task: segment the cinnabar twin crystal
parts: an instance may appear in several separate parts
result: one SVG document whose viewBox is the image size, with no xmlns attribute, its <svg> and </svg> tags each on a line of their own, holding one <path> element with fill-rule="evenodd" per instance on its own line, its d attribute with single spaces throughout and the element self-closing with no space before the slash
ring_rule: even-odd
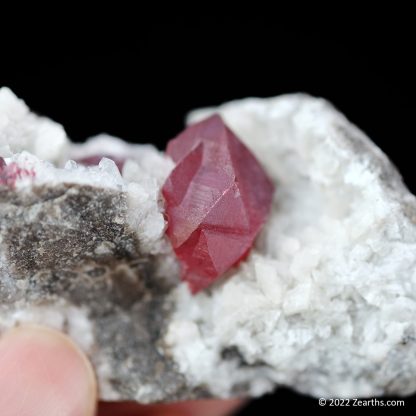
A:
<svg viewBox="0 0 416 416">
<path fill-rule="evenodd" d="M 162 191 L 166 204 L 165 209 L 168 226 L 166 231 L 175 252 L 181 263 L 182 269 L 182 279 L 188 283 L 193 294 L 205 288 L 247 256 L 256 238 L 270 211 L 273 197 L 274 186 L 259 163 L 250 151 L 224 123 L 219 115 L 213 115 L 207 119 L 192 125 L 168 143 L 167 154 L 176 162 L 176 166 L 164 184 Z"/>
</svg>

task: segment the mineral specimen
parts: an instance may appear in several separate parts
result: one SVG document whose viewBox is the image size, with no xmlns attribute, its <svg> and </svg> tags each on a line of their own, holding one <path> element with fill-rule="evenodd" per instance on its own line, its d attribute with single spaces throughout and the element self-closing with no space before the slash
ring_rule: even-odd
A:
<svg viewBox="0 0 416 416">
<path fill-rule="evenodd" d="M 168 225 L 167 232 L 176 254 L 182 263 L 182 279 L 187 281 L 193 294 L 206 287 L 248 255 L 254 240 L 265 221 L 270 210 L 273 196 L 273 185 L 256 159 L 246 147 L 223 122 L 220 116 L 214 115 L 189 127 L 168 144 L 167 152 L 177 164 L 162 189 L 166 204 L 165 209 Z"/>
<path fill-rule="evenodd" d="M 34 174 L 17 178 L 13 185 L 0 183 L 0 332 L 24 322 L 36 322 L 66 331 L 90 357 L 98 376 L 101 398 L 109 400 L 133 400 L 149 402 L 211 396 L 260 395 L 282 384 L 315 396 L 350 397 L 395 394 L 405 395 L 416 392 L 416 201 L 403 184 L 398 172 L 381 151 L 360 131 L 326 101 L 299 94 L 267 99 L 247 99 L 190 114 L 191 124 L 217 113 L 254 154 L 277 187 L 270 215 L 248 257 L 230 272 L 233 278 L 223 279 L 193 297 L 179 277 L 179 267 L 165 232 L 164 208 L 160 190 L 174 167 L 172 161 L 150 145 L 131 145 L 103 134 L 81 145 L 71 144 L 59 125 L 33 114 L 7 89 L 0 89 L 0 158 Z M 105 158 L 96 166 L 83 166 L 70 160 L 99 154 L 127 157 L 121 173 L 112 161 Z"/>
</svg>

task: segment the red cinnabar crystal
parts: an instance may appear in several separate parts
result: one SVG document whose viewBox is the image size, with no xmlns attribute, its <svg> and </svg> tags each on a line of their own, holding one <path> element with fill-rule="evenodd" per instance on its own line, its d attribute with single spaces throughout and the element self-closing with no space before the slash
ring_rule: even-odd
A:
<svg viewBox="0 0 416 416">
<path fill-rule="evenodd" d="M 224 123 L 219 115 L 213 115 L 207 119 L 190 126 L 167 144 L 167 153 L 177 164 L 165 183 L 162 192 L 166 202 L 167 234 L 182 267 L 182 277 L 188 284 L 193 294 L 205 288 L 247 256 L 271 208 L 274 186 L 255 157 L 248 149 Z"/>
<path fill-rule="evenodd" d="M 13 162 L 7 165 L 4 159 L 0 157 L 0 185 L 5 185 L 9 187 L 14 187 L 17 180 L 24 177 L 34 177 L 36 173 L 32 170 L 24 169 L 19 168 L 17 164 Z"/>
</svg>

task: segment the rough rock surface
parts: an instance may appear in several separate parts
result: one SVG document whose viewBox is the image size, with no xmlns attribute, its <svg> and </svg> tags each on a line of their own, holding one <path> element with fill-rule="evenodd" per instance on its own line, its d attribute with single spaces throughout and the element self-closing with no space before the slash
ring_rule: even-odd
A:
<svg viewBox="0 0 416 416">
<path fill-rule="evenodd" d="M 267 99 L 248 99 L 193 113 L 189 120 L 199 120 L 216 110 L 259 159 L 277 186 L 273 211 L 249 258 L 208 290 L 193 297 L 179 280 L 177 264 L 164 234 L 163 205 L 159 190 L 174 164 L 151 146 L 129 145 L 103 134 L 82 145 L 71 145 L 60 126 L 32 114 L 8 89 L 0 89 L 0 155 L 6 162 L 34 172 L 34 176 L 19 177 L 14 184 L 0 185 L 0 332 L 24 322 L 38 322 L 67 331 L 91 358 L 99 379 L 101 398 L 114 400 L 163 401 L 206 396 L 259 395 L 281 384 L 317 396 L 367 396 L 379 394 L 409 394 L 416 391 L 416 200 L 404 186 L 395 168 L 374 144 L 326 101 L 299 94 Z M 130 157 L 120 173 L 113 162 L 104 158 L 97 167 L 83 167 L 68 159 L 96 154 L 96 148 L 119 157 Z"/>
</svg>

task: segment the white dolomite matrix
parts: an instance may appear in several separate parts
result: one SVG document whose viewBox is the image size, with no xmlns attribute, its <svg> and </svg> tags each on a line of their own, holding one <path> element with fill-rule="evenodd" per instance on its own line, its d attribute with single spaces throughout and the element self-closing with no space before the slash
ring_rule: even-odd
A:
<svg viewBox="0 0 416 416">
<path fill-rule="evenodd" d="M 34 115 L 7 88 L 0 89 L 0 155 L 9 163 L 35 171 L 35 176 L 18 178 L 13 187 L 0 185 L 0 332 L 22 322 L 36 322 L 67 331 L 91 358 L 98 374 L 101 398 L 114 400 L 165 401 L 208 396 L 227 397 L 249 393 L 255 397 L 282 385 L 316 396 L 351 397 L 391 394 L 407 395 L 416 391 L 416 202 L 385 155 L 367 137 L 326 101 L 298 93 L 269 99 L 246 99 L 191 113 L 189 122 L 197 121 L 216 111 L 257 157 L 277 186 L 272 213 L 248 259 L 209 289 L 193 297 L 178 277 L 178 266 L 164 234 L 165 226 L 160 188 L 174 164 L 151 145 L 132 145 L 107 135 L 100 135 L 82 144 L 71 144 L 60 125 Z M 128 159 L 120 173 L 112 160 L 103 159 L 97 167 L 86 167 L 69 160 L 99 153 Z"/>
</svg>

